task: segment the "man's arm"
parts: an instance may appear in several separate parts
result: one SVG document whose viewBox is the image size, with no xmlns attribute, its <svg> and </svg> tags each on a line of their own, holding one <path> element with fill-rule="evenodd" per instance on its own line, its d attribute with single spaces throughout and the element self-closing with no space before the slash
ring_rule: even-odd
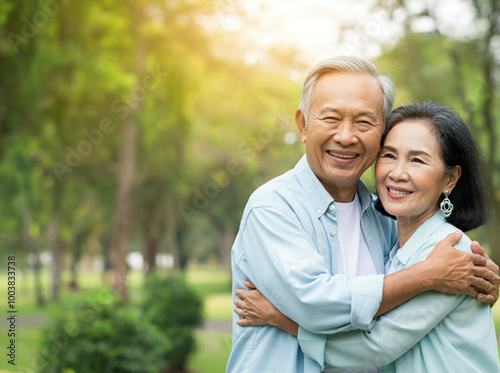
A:
<svg viewBox="0 0 500 373">
<path fill-rule="evenodd" d="M 471 245 L 472 252 L 485 258 L 487 262 L 486 266 L 493 274 L 493 280 L 490 280 L 493 286 L 492 290 L 488 292 L 484 291 L 484 286 L 483 288 L 479 287 L 477 288 L 478 292 L 476 299 L 482 302 L 490 304 L 492 307 L 496 302 L 499 295 L 499 286 L 500 282 L 499 271 L 499 266 L 490 259 L 481 246 L 477 241 L 473 241 Z"/>
<path fill-rule="evenodd" d="M 423 261 L 398 272 L 385 276 L 382 302 L 375 316 L 379 316 L 393 309 L 424 291 L 431 290 L 451 294 L 467 294 L 491 305 L 495 303 L 498 297 L 499 285 L 498 266 L 490 260 L 476 241 L 471 248 L 478 253 L 474 254 L 456 250 L 453 246 L 459 242 L 462 236 L 462 232 L 458 231 L 449 235 L 443 240 L 439 242 L 429 256 Z"/>
<path fill-rule="evenodd" d="M 376 275 L 350 278 L 343 275 L 332 275 L 325 257 L 318 252 L 317 245 L 306 232 L 300 222 L 293 215 L 293 211 L 288 214 L 271 207 L 257 207 L 248 214 L 248 219 L 243 223 L 239 234 L 243 255 L 235 260 L 235 264 L 281 312 L 313 332 L 329 334 L 348 330 L 369 328 L 375 314 L 380 305 L 383 288 L 383 275 Z"/>
<path fill-rule="evenodd" d="M 292 320 L 280 313 L 258 290 L 247 291 L 239 289 L 236 294 L 241 298 L 235 300 L 235 312 L 243 318 L 237 324 L 241 326 L 260 325 L 269 324 L 280 328 L 291 334 L 299 337 L 301 347 L 305 354 L 315 360 L 323 367 L 327 363 L 340 367 L 382 366 L 389 363 L 400 357 L 436 326 L 445 317 L 464 301 L 464 297 L 459 297 L 430 291 L 420 294 L 399 307 L 380 317 L 375 325 L 369 332 L 359 330 L 328 335 L 311 333 L 298 325 Z M 470 335 L 475 334 L 477 325 L 462 325 L 461 328 L 471 328 Z M 256 288 L 251 282 L 244 282 L 248 288 Z M 487 318 L 480 318 L 487 323 Z"/>
<path fill-rule="evenodd" d="M 498 297 L 498 290 L 500 279 L 498 275 L 498 266 L 491 261 L 477 242 L 473 242 L 471 248 L 475 255 L 452 248 L 462 238 L 462 233 L 459 231 L 447 236 L 444 240 L 440 241 L 426 259 L 407 268 L 384 277 L 383 298 L 376 315 L 378 316 L 398 306 L 423 291 L 432 290 L 453 294 L 464 293 L 473 296 L 486 303 L 493 304 Z M 240 299 L 235 299 L 235 312 L 243 318 L 237 323 L 241 326 L 262 325 L 268 324 L 278 327 L 292 334 L 297 336 L 297 324 L 288 317 L 282 314 L 258 291 L 248 291 L 240 289 L 235 292 Z M 245 284 L 248 288 L 256 288 L 250 281 Z"/>
</svg>

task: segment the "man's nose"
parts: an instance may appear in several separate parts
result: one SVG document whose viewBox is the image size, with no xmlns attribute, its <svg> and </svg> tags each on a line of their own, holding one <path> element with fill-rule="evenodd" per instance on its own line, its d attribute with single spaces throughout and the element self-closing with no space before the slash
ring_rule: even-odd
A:
<svg viewBox="0 0 500 373">
<path fill-rule="evenodd" d="M 350 120 L 343 120 L 339 125 L 336 130 L 333 136 L 333 140 L 338 143 L 344 146 L 355 144 L 358 142 L 357 130 L 353 124 Z"/>
</svg>

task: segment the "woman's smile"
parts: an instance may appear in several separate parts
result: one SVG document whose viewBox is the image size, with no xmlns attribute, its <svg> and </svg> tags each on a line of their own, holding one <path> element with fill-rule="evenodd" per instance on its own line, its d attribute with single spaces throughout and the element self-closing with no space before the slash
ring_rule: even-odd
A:
<svg viewBox="0 0 500 373">
<path fill-rule="evenodd" d="M 394 186 L 387 186 L 387 190 L 388 194 L 389 197 L 395 199 L 401 199 L 406 197 L 413 193 L 412 192 L 403 188 L 401 188 Z"/>
</svg>

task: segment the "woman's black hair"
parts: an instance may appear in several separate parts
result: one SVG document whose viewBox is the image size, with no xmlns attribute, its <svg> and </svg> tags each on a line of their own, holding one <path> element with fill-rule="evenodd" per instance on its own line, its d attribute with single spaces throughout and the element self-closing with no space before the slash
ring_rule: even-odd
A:
<svg viewBox="0 0 500 373">
<path fill-rule="evenodd" d="M 462 171 L 461 176 L 449 197 L 454 207 L 453 213 L 445 220 L 464 231 L 479 227 L 491 218 L 491 209 L 489 201 L 487 182 L 482 159 L 477 145 L 466 125 L 459 116 L 448 107 L 429 101 L 422 103 L 409 103 L 396 108 L 387 119 L 381 142 L 383 146 L 386 137 L 393 127 L 406 120 L 420 120 L 433 126 L 441 151 L 441 155 L 445 165 L 445 172 L 449 173 L 454 171 L 456 166 L 460 164 Z M 390 216 L 383 207 L 379 199 L 376 199 L 375 207 L 384 214 Z"/>
</svg>

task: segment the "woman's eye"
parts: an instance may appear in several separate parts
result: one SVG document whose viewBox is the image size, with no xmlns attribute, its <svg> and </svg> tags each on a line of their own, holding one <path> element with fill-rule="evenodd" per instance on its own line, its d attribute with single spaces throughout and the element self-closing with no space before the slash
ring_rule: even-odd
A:
<svg viewBox="0 0 500 373">
<path fill-rule="evenodd" d="M 384 158 L 395 159 L 395 156 L 393 154 L 389 153 L 385 153 L 383 154 L 379 157 Z"/>
<path fill-rule="evenodd" d="M 420 163 L 424 163 L 421 159 L 417 158 L 413 158 L 412 161 L 413 162 Z"/>
</svg>

